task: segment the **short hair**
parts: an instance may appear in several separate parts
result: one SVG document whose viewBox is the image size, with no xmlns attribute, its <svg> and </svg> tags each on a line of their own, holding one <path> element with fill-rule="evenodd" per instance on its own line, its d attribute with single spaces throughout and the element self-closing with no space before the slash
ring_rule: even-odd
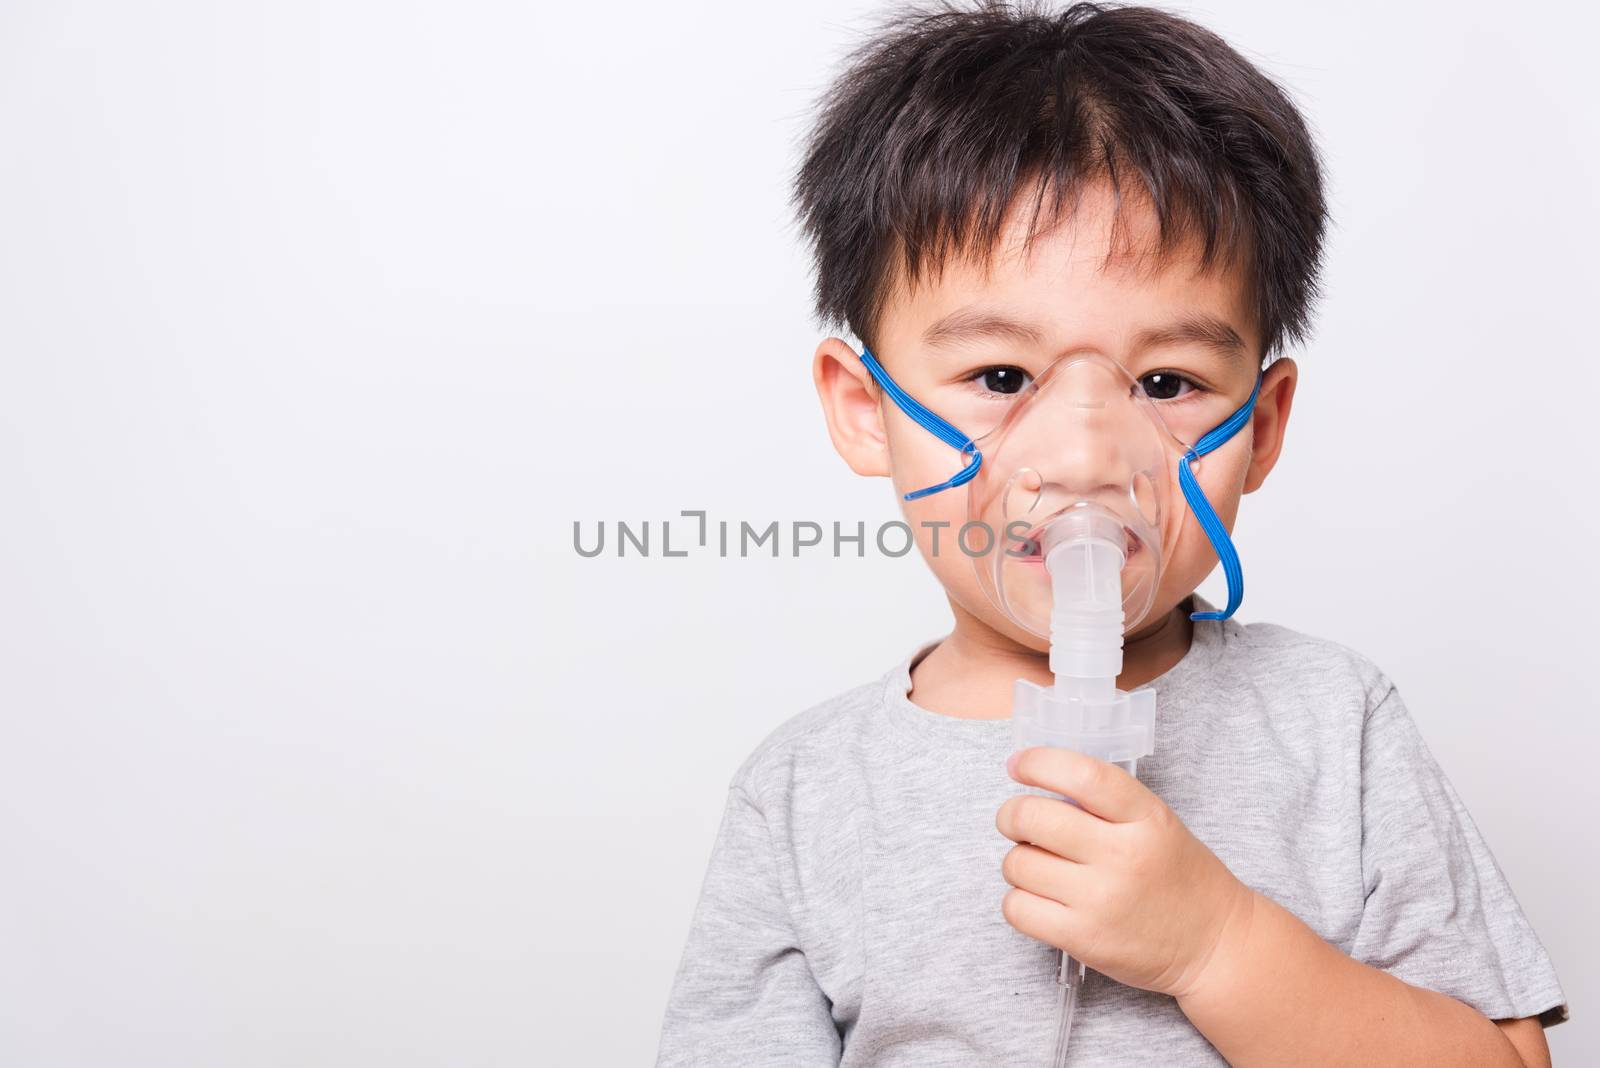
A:
<svg viewBox="0 0 1600 1068">
<path fill-rule="evenodd" d="M 1158 252 L 1165 256 L 1187 237 L 1200 240 L 1202 268 L 1223 261 L 1244 264 L 1249 305 L 1267 357 L 1288 341 L 1304 341 L 1316 296 L 1327 213 L 1319 155 L 1306 123 L 1282 89 L 1214 33 L 1177 15 L 1147 7 L 1078 2 L 1057 13 L 1038 3 L 983 2 L 898 10 L 846 57 L 842 71 L 817 102 L 818 114 L 794 177 L 791 201 L 816 262 L 815 311 L 826 324 L 846 326 L 868 346 L 896 279 L 914 284 L 931 263 L 937 274 L 952 253 L 991 257 L 1012 201 L 1032 182 L 1037 194 L 1025 241 L 1032 245 L 1046 188 L 1054 192 L 1052 217 L 1091 180 L 1108 179 L 1120 208 L 1130 175 L 1148 196 L 1158 224 Z"/>
</svg>

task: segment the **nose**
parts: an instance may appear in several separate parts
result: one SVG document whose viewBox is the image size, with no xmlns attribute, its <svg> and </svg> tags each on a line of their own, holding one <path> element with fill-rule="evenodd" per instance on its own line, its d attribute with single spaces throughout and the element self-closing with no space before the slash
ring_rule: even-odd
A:
<svg viewBox="0 0 1600 1068">
<path fill-rule="evenodd" d="M 1133 476 L 1144 467 L 1145 439 L 1142 416 L 1131 396 L 1136 384 L 1120 367 L 1105 367 L 1098 359 L 1085 359 L 1060 368 L 1042 385 L 1029 410 L 1012 432 L 1014 455 L 1028 457 L 1028 466 L 1036 471 L 1046 493 L 1098 500 L 1109 495 L 1124 497 Z"/>
</svg>

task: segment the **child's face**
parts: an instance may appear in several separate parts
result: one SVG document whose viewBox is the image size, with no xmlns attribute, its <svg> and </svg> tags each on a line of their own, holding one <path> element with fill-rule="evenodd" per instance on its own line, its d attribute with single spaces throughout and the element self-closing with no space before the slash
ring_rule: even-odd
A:
<svg viewBox="0 0 1600 1068">
<path fill-rule="evenodd" d="M 1200 273 L 1196 249 L 1182 247 L 1163 259 L 1129 256 L 1125 250 L 1154 247 L 1155 219 L 1148 207 L 1126 199 L 1117 253 L 1109 258 L 1113 202 L 1104 183 L 1086 189 L 1076 212 L 1021 251 L 1029 195 L 1019 196 L 987 273 L 980 264 L 953 259 L 938 278 L 924 277 L 913 292 L 899 291 L 882 314 L 874 354 L 903 390 L 938 413 L 960 408 L 960 390 L 1004 388 L 1005 372 L 984 374 L 995 366 L 1019 368 L 1034 378 L 1062 353 L 1087 349 L 1109 355 L 1140 380 L 1156 372 L 1174 373 L 1214 391 L 1222 419 L 1249 398 L 1261 361 L 1261 345 L 1239 270 L 1221 265 Z M 857 473 L 890 476 L 898 495 L 946 480 L 963 465 L 960 456 L 881 397 L 851 348 L 832 337 L 818 348 L 815 373 L 834 444 Z M 1242 493 L 1257 489 L 1276 460 L 1295 385 L 1294 362 L 1280 358 L 1267 370 L 1251 421 L 1234 438 L 1196 463 L 1197 479 L 1222 520 L 1231 530 Z M 946 590 L 960 625 L 968 618 L 1033 649 L 1049 644 L 1019 628 L 994 607 L 980 587 L 971 558 L 955 546 L 955 534 L 967 520 L 967 487 L 956 487 L 901 505 L 924 557 Z M 1149 614 L 1132 636 L 1158 627 L 1216 564 L 1215 552 L 1180 495 L 1173 493 L 1162 524 L 1164 574 Z M 1027 324 L 1038 336 L 992 330 L 934 343 L 925 336 L 930 326 L 963 309 Z M 1209 322 L 1213 337 L 1237 336 L 1237 348 L 1185 335 L 1174 327 Z"/>
</svg>

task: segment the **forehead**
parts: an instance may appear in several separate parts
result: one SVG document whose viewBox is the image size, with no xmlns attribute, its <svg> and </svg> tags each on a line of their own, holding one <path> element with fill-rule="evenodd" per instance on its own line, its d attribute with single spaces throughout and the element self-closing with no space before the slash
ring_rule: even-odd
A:
<svg viewBox="0 0 1600 1068">
<path fill-rule="evenodd" d="M 1025 190 L 1009 208 L 996 245 L 989 252 L 950 257 L 909 284 L 901 273 L 883 307 L 878 330 L 886 346 L 912 344 L 929 325 L 963 309 L 978 309 L 1036 323 L 1051 343 L 1117 346 L 1143 332 L 1186 317 L 1206 317 L 1228 322 L 1254 353 L 1260 353 L 1259 332 L 1250 311 L 1242 264 L 1219 260 L 1202 268 L 1199 242 L 1188 238 L 1161 252 L 1156 215 L 1147 197 L 1124 192 L 1120 204 L 1108 182 L 1087 183 L 1077 200 L 1069 200 L 1058 219 L 1041 219 L 1030 243 L 1026 236 L 1035 191 Z"/>
</svg>

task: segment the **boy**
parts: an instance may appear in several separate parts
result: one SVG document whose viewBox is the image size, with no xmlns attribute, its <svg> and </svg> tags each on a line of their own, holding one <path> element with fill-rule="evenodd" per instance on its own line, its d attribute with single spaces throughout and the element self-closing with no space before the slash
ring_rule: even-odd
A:
<svg viewBox="0 0 1600 1068">
<path fill-rule="evenodd" d="M 1542 1026 L 1566 1019 L 1566 1001 L 1547 957 L 1474 825 L 1418 735 L 1392 682 L 1355 652 L 1278 626 L 1235 622 L 1236 581 L 1221 612 L 1192 592 L 1230 546 L 1198 521 L 1202 509 L 1231 529 L 1241 495 L 1260 488 L 1279 456 L 1296 384 L 1295 362 L 1274 353 L 1305 334 L 1321 253 L 1325 211 L 1319 162 L 1305 125 L 1283 92 L 1212 33 L 1159 10 L 1078 4 L 1061 13 L 996 5 L 904 15 L 857 54 L 828 97 L 797 178 L 796 198 L 818 262 L 818 309 L 864 341 L 862 353 L 835 337 L 818 345 L 813 368 L 832 443 L 856 474 L 890 477 L 954 615 L 954 629 L 875 681 L 789 720 L 737 770 L 663 1026 L 658 1065 L 1007 1065 L 1047 1063 L 1056 1019 L 1055 960 L 1062 949 L 1089 966 L 1066 1055 L 1081 1065 L 1548 1065 Z M 954 413 L 1005 412 L 1054 362 L 1080 352 L 1115 361 L 1169 427 L 1238 413 L 1237 430 L 1191 466 L 1205 502 L 1166 514 L 1162 573 L 1148 612 L 1126 636 L 1119 689 L 1150 685 L 1159 695 L 1154 751 L 1137 776 L 1083 754 L 1038 746 L 1011 757 L 1012 681 L 1051 682 L 1046 643 L 996 607 L 967 554 L 934 547 L 963 524 L 979 451 Z"/>
</svg>

